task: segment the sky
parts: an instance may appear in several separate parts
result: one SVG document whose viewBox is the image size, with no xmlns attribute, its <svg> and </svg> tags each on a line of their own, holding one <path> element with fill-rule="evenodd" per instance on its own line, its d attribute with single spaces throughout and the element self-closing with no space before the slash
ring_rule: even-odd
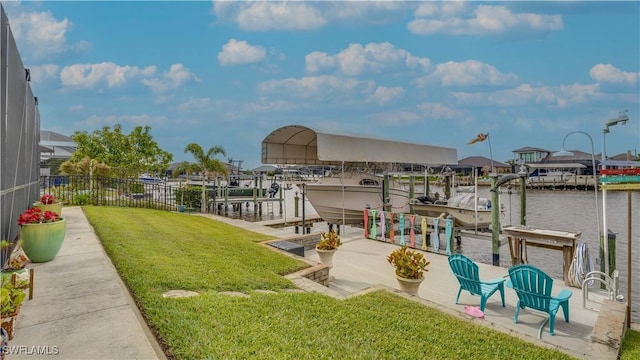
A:
<svg viewBox="0 0 640 360">
<path fill-rule="evenodd" d="M 503 162 L 514 158 L 513 150 L 526 146 L 559 151 L 564 138 L 573 131 L 587 132 L 593 141 L 595 155 L 600 154 L 605 140 L 607 156 L 640 150 L 640 2 L 485 2 L 305 1 L 283 2 L 270 1 L 186 2 L 170 1 L 104 2 L 2 1 L 24 65 L 31 70 L 31 88 L 39 100 L 41 128 L 70 136 L 76 131 L 90 132 L 120 123 L 127 134 L 136 126 L 151 126 L 151 134 L 162 149 L 172 153 L 175 161 L 193 161 L 192 155 L 183 151 L 189 142 L 203 147 L 222 146 L 227 154 L 219 160 L 242 160 L 243 170 L 261 166 L 261 141 L 275 130 L 285 125 L 301 125 L 324 131 L 455 148 L 459 159 L 479 155 Z M 566 137 L 566 148 L 591 153 L 591 140 L 582 133 Z M 604 140 L 603 130 L 607 121 L 615 118 L 628 109 L 629 123 L 613 127 Z M 489 141 L 466 144 L 480 133 L 489 133 Z"/>
</svg>

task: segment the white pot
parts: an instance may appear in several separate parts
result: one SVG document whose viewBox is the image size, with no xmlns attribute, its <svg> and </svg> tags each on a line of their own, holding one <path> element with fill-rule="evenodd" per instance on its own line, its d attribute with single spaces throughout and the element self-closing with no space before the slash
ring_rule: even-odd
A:
<svg viewBox="0 0 640 360">
<path fill-rule="evenodd" d="M 405 292 L 411 295 L 418 296 L 419 288 L 420 284 L 423 282 L 424 278 L 418 279 L 411 279 L 402 277 L 395 274 L 396 278 L 399 284 L 400 290 Z"/>
<path fill-rule="evenodd" d="M 334 267 L 333 266 L 333 256 L 337 249 L 326 250 L 316 249 L 317 252 L 321 263 L 326 265 L 330 268 Z"/>
</svg>

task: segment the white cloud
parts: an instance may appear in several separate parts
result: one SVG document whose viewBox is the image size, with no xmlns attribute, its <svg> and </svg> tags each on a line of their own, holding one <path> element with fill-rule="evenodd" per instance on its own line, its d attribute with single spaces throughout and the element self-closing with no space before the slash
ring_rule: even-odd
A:
<svg viewBox="0 0 640 360">
<path fill-rule="evenodd" d="M 296 97 L 323 100 L 329 98 L 335 98 L 344 95 L 366 94 L 371 92 L 374 86 L 374 81 L 361 81 L 354 79 L 346 79 L 333 76 L 322 75 L 324 76 L 303 77 L 299 79 L 293 78 L 289 78 L 281 80 L 275 80 L 259 83 L 258 88 L 259 92 L 265 94 L 280 93 Z"/>
<path fill-rule="evenodd" d="M 103 62 L 94 64 L 77 64 L 64 67 L 60 73 L 60 77 L 63 87 L 70 88 L 92 88 L 105 82 L 109 88 L 121 86 L 125 84 L 131 79 L 151 76 L 156 72 L 156 68 L 153 66 L 142 68 L 127 65 L 121 66 L 111 62 Z"/>
<path fill-rule="evenodd" d="M 591 78 L 598 82 L 603 83 L 624 84 L 633 85 L 637 83 L 640 77 L 640 73 L 625 72 L 617 68 L 610 64 L 597 64 L 590 69 L 589 74 Z"/>
<path fill-rule="evenodd" d="M 491 65 L 474 60 L 470 60 L 462 62 L 455 62 L 451 61 L 446 63 L 438 64 L 434 72 L 426 76 L 416 79 L 415 82 L 418 87 L 424 87 L 427 83 L 434 82 L 438 82 L 445 86 L 493 85 L 504 85 L 513 84 L 518 81 L 517 75 L 510 73 L 506 74 L 502 73 L 495 67 Z"/>
<path fill-rule="evenodd" d="M 404 110 L 395 110 L 395 111 L 380 113 L 371 114 L 369 117 L 378 124 L 398 126 L 403 125 L 410 125 L 418 123 L 422 118 L 419 114 L 410 111 Z"/>
<path fill-rule="evenodd" d="M 382 86 L 378 86 L 374 92 L 370 97 L 369 100 L 375 102 L 381 105 L 386 104 L 394 100 L 403 96 L 405 92 L 403 88 L 399 87 L 393 87 L 393 88 Z"/>
<path fill-rule="evenodd" d="M 54 64 L 45 64 L 43 65 L 38 65 L 29 67 L 31 75 L 31 81 L 34 83 L 45 83 L 56 78 L 58 74 L 59 67 Z"/>
<path fill-rule="evenodd" d="M 556 31 L 564 28 L 561 15 L 552 15 L 529 13 L 514 13 L 505 6 L 479 5 L 467 17 L 463 17 L 466 4 L 455 2 L 434 2 L 419 6 L 414 13 L 415 19 L 408 23 L 408 29 L 415 34 L 426 35 L 438 34 L 461 35 L 482 35 L 506 33 L 518 30 L 525 31 Z"/>
<path fill-rule="evenodd" d="M 212 102 L 210 98 L 189 98 L 188 100 L 178 105 L 177 109 L 181 111 L 192 111 L 196 110 L 207 109 L 212 106 Z"/>
<path fill-rule="evenodd" d="M 111 126 L 117 124 L 136 126 L 143 126 L 150 125 L 148 126 L 166 124 L 168 119 L 164 116 L 152 116 L 145 114 L 140 115 L 113 115 L 103 116 L 93 115 L 81 121 L 80 121 L 73 124 L 79 128 L 87 128 L 91 129 L 100 128 L 104 126 Z"/>
<path fill-rule="evenodd" d="M 69 44 L 67 40 L 67 35 L 72 27 L 72 23 L 66 18 L 59 20 L 53 16 L 52 12 L 21 12 L 21 9 L 17 8 L 16 15 L 10 17 L 10 25 L 15 38 L 18 43 L 21 54 L 26 58 L 32 57 L 39 60 L 51 58 L 70 51 L 77 51 L 86 49 L 89 45 L 87 41 L 82 41 L 75 44 Z"/>
<path fill-rule="evenodd" d="M 235 6 L 222 2 L 214 2 L 214 11 L 218 17 L 228 17 L 238 24 L 241 29 L 247 31 L 261 31 L 277 29 L 286 30 L 305 30 L 318 28 L 326 24 L 326 20 L 315 7 L 304 2 L 273 2 L 260 1 L 256 2 L 238 2 Z"/>
<path fill-rule="evenodd" d="M 239 41 L 235 39 L 230 39 L 223 47 L 221 51 L 219 52 L 217 57 L 219 62 L 222 66 L 255 63 L 262 61 L 266 56 L 266 51 L 264 47 L 260 46 L 253 46 L 244 41 Z"/>
<path fill-rule="evenodd" d="M 406 9 L 416 6 L 408 3 L 385 1 L 323 2 L 283 1 L 257 1 L 253 2 L 237 1 L 215 1 L 213 11 L 219 21 L 230 21 L 237 24 L 242 31 L 294 30 L 307 30 L 316 29 L 337 22 L 347 23 L 384 24 L 394 20 L 402 20 L 405 15 Z"/>
<path fill-rule="evenodd" d="M 521 84 L 515 88 L 511 89 L 480 93 L 458 92 L 452 94 L 460 103 L 471 105 L 511 107 L 530 105 L 555 105 L 562 108 L 573 104 L 584 103 L 593 99 L 598 98 L 602 95 L 598 90 L 598 84 L 585 85 L 581 84 L 564 85 L 556 87 L 543 86 L 539 87 L 534 87 L 529 84 Z"/>
<path fill-rule="evenodd" d="M 417 105 L 418 109 L 428 118 L 433 119 L 453 119 L 462 117 L 462 112 L 448 106 L 438 103 L 422 103 Z"/>
<path fill-rule="evenodd" d="M 93 64 L 76 64 L 68 66 L 62 69 L 60 73 L 60 79 L 64 88 L 71 89 L 89 89 L 99 87 L 105 85 L 109 88 L 114 88 L 123 86 L 139 78 L 141 83 L 147 86 L 155 93 L 165 93 L 169 91 L 174 90 L 187 83 L 193 81 L 201 81 L 182 64 L 175 64 L 171 65 L 170 69 L 161 75 L 157 75 L 157 67 L 153 66 L 149 66 L 142 68 L 135 66 L 126 65 L 122 66 L 111 62 L 105 62 Z"/>
<path fill-rule="evenodd" d="M 143 79 L 142 83 L 147 86 L 155 93 L 162 93 L 176 89 L 185 84 L 193 81 L 198 82 L 202 81 L 198 77 L 182 64 L 173 64 L 168 72 L 164 72 L 161 77 L 158 77 L 150 79 Z"/>
<path fill-rule="evenodd" d="M 323 52 L 314 52 L 307 55 L 305 59 L 307 71 L 313 73 L 319 72 L 325 69 L 330 70 L 337 67 L 343 73 L 349 75 L 358 75 L 368 72 L 379 73 L 394 70 L 415 69 L 421 71 L 426 71 L 430 65 L 430 60 L 427 58 L 422 58 L 414 56 L 404 49 L 397 49 L 391 43 L 386 42 L 382 43 L 370 43 L 364 46 L 360 44 L 350 44 L 347 49 L 341 51 L 335 55 L 329 55 Z"/>
</svg>

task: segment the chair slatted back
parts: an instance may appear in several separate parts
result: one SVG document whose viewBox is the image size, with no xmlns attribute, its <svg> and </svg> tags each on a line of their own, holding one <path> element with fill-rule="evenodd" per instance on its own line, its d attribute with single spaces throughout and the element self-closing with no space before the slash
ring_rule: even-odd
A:
<svg viewBox="0 0 640 360">
<path fill-rule="evenodd" d="M 520 301 L 521 306 L 528 307 L 549 313 L 552 287 L 553 285 L 553 279 L 541 270 L 529 264 L 520 264 L 509 269 L 509 274 L 512 285 Z"/>
<path fill-rule="evenodd" d="M 472 260 L 461 254 L 452 254 L 448 259 L 452 271 L 458 280 L 462 289 L 466 290 L 473 294 L 480 295 L 481 293 L 481 283 L 479 277 L 479 267 Z"/>
</svg>

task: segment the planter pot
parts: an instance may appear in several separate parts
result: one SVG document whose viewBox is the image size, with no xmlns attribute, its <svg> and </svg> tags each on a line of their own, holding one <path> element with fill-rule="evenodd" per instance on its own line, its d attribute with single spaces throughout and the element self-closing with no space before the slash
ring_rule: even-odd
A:
<svg viewBox="0 0 640 360">
<path fill-rule="evenodd" d="M 19 309 L 14 312 L 15 313 L 9 314 L 3 314 L 2 316 L 2 320 L 1 327 L 6 331 L 8 340 L 12 340 L 14 336 L 14 332 L 16 324 L 16 320 L 19 312 Z"/>
<path fill-rule="evenodd" d="M 41 202 L 35 202 L 32 207 L 39 208 L 40 208 L 43 212 L 48 210 L 49 211 L 55 212 L 57 214 L 61 216 L 62 214 L 62 203 L 60 202 L 55 202 L 51 204 L 44 204 Z"/>
<path fill-rule="evenodd" d="M 184 205 L 177 205 L 177 211 L 183 213 L 181 212 L 185 212 L 185 210 L 186 206 Z"/>
<path fill-rule="evenodd" d="M 412 279 L 401 277 L 397 275 L 395 275 L 397 280 L 399 284 L 400 290 L 405 292 L 411 295 L 418 296 L 419 287 L 422 282 L 423 282 L 424 278 L 424 277 L 420 279 Z"/>
<path fill-rule="evenodd" d="M 8 335 L 5 329 L 1 327 L 0 328 L 1 335 L 0 354 L 0 359 L 4 359 L 5 357 L 5 351 L 6 347 L 8 344 L 9 338 L 8 340 Z"/>
<path fill-rule="evenodd" d="M 34 224 L 26 224 L 21 226 L 21 239 L 24 241 L 22 246 L 25 253 L 30 260 L 35 263 L 45 262 L 53 260 L 62 246 L 66 231 L 66 222 L 63 218 L 62 220 L 50 223 Z"/>
<path fill-rule="evenodd" d="M 317 252 L 321 263 L 326 265 L 330 268 L 334 267 L 333 266 L 333 256 L 337 249 L 326 250 L 316 249 Z"/>
</svg>

